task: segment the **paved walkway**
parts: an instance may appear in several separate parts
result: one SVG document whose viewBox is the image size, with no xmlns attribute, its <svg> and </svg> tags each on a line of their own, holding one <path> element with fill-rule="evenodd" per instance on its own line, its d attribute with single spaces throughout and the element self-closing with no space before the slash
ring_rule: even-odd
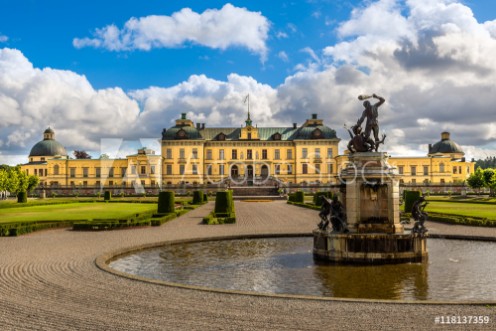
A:
<svg viewBox="0 0 496 331">
<path fill-rule="evenodd" d="M 211 226 L 200 225 L 201 220 L 213 207 L 212 202 L 160 227 L 103 232 L 76 232 L 65 229 L 44 231 L 14 238 L 0 238 L 0 330 L 235 330 L 331 330 L 432 329 L 436 326 L 448 330 L 454 329 L 453 325 L 434 325 L 434 316 L 473 315 L 491 316 L 491 323 L 487 325 L 461 325 L 459 329 L 496 329 L 496 307 L 462 305 L 438 305 L 285 299 L 234 294 L 224 294 L 171 287 L 135 281 L 108 273 L 96 267 L 95 260 L 101 254 L 128 247 L 179 239 L 256 234 L 285 233 L 308 233 L 316 226 L 318 217 L 315 211 L 288 205 L 282 201 L 253 203 L 255 202 L 236 202 L 238 224 Z M 476 234 L 496 237 L 496 229 L 482 229 L 429 224 L 431 233 Z"/>
</svg>

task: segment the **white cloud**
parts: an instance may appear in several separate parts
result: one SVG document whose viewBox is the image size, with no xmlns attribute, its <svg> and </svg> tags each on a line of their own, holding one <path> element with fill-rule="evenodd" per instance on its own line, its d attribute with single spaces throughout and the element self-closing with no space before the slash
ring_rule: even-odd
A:
<svg viewBox="0 0 496 331">
<path fill-rule="evenodd" d="M 244 8 L 236 7 L 230 4 L 226 4 L 220 9 L 209 9 L 200 14 L 186 8 L 174 13 L 170 16 L 163 16 L 153 15 L 137 18 L 130 18 L 121 30 L 113 24 L 96 30 L 93 38 L 75 38 L 72 43 L 76 48 L 91 47 L 104 48 L 112 51 L 139 50 L 147 51 L 153 48 L 168 48 L 179 47 L 187 43 L 191 43 L 222 50 L 232 47 L 243 47 L 248 49 L 252 52 L 258 54 L 265 60 L 268 50 L 266 44 L 270 23 L 260 12 L 252 12 Z"/>
<path fill-rule="evenodd" d="M 0 34 L 0 43 L 6 42 L 10 39 L 5 35 Z"/>
<path fill-rule="evenodd" d="M 286 52 L 285 51 L 281 51 L 278 53 L 278 57 L 284 62 L 289 62 L 289 58 Z"/>
</svg>

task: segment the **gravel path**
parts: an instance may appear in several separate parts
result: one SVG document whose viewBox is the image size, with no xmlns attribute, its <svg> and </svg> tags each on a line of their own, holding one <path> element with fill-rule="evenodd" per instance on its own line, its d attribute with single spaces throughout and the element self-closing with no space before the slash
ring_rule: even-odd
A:
<svg viewBox="0 0 496 331">
<path fill-rule="evenodd" d="M 212 202 L 160 227 L 103 232 L 76 232 L 65 229 L 45 231 L 15 238 L 0 238 L 0 330 L 293 330 L 371 330 L 394 329 L 429 330 L 437 327 L 443 329 L 496 329 L 496 308 L 472 305 L 434 305 L 379 302 L 302 300 L 209 292 L 151 284 L 120 277 L 101 270 L 95 265 L 95 259 L 102 254 L 128 247 L 181 239 L 258 234 L 283 233 L 309 233 L 317 224 L 318 212 L 288 205 L 283 201 L 253 203 L 255 202 L 236 202 L 238 224 L 211 226 L 200 225 L 201 219 L 214 207 Z M 496 237 L 496 230 L 428 223 L 428 227 L 433 234 L 459 234 Z M 492 321 L 486 325 L 442 325 L 434 323 L 434 317 L 441 316 L 489 315 Z"/>
</svg>

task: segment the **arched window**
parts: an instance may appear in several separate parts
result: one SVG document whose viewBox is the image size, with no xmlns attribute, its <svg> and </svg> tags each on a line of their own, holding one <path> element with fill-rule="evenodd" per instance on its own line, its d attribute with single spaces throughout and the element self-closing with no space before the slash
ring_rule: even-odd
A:
<svg viewBox="0 0 496 331">
<path fill-rule="evenodd" d="M 54 165 L 53 169 L 54 175 L 59 175 L 59 165 Z"/>
<path fill-rule="evenodd" d="M 440 163 L 439 167 L 439 171 L 442 173 L 446 172 L 445 171 L 445 167 L 444 163 Z"/>
</svg>

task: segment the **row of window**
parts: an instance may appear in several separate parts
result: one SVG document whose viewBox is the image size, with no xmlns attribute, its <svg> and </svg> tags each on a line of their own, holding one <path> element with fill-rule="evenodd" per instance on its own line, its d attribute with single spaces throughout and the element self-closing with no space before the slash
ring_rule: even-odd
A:
<svg viewBox="0 0 496 331">
<path fill-rule="evenodd" d="M 107 170 L 108 177 L 115 177 L 115 168 L 109 167 Z M 89 167 L 82 167 L 82 177 L 89 177 Z M 69 167 L 69 173 L 70 177 L 76 177 L 76 167 Z M 147 166 L 140 166 L 140 175 L 148 175 Z M 101 167 L 95 167 L 95 177 L 101 177 L 102 173 Z M 120 177 L 126 177 L 127 167 L 120 167 Z M 53 169 L 53 175 L 60 175 L 60 170 L 58 165 L 55 165 Z M 156 166 L 151 164 L 149 174 L 156 174 Z M 137 172 L 137 167 L 132 165 L 131 168 L 131 174 L 136 176 Z"/>
<path fill-rule="evenodd" d="M 84 181 L 80 182 L 77 186 L 74 181 L 70 181 L 70 186 L 74 187 L 76 186 L 87 187 L 89 186 L 87 181 Z M 127 182 L 124 181 L 119 185 L 110 180 L 110 181 L 107 182 L 107 186 L 112 186 L 116 185 L 122 187 L 127 187 Z M 96 181 L 93 186 L 98 187 L 102 186 L 100 181 Z M 150 186 L 157 186 L 157 182 L 151 179 Z M 58 182 L 55 181 L 50 183 L 51 186 L 59 186 Z M 131 188 L 132 187 L 136 186 L 137 182 L 132 180 L 131 184 Z M 144 180 L 140 181 L 141 186 L 146 186 L 146 182 Z"/>
<path fill-rule="evenodd" d="M 453 174 L 462 174 L 462 166 L 453 166 Z M 410 166 L 410 173 L 413 177 L 417 175 L 417 166 Z M 424 165 L 426 166 L 422 166 L 423 168 L 423 175 L 425 176 L 429 175 L 429 166 Z M 445 170 L 445 166 L 442 162 L 439 166 L 439 172 L 444 174 Z M 404 166 L 398 166 L 398 170 L 399 174 L 404 174 Z M 467 167 L 467 168 L 467 173 L 471 172 L 469 167 Z"/>
<path fill-rule="evenodd" d="M 302 163 L 302 174 L 309 174 L 309 171 L 313 169 L 313 173 L 317 174 L 321 174 L 321 164 L 310 165 L 306 163 Z M 229 167 L 231 176 L 239 176 L 239 169 L 237 165 L 233 165 Z M 166 164 L 165 175 L 173 175 L 173 164 Z M 224 164 L 218 164 L 218 175 L 226 175 L 225 170 L 226 168 Z M 183 164 L 179 164 L 179 175 L 186 175 L 186 166 Z M 293 174 L 293 164 L 286 164 L 286 174 L 290 175 Z M 198 174 L 198 165 L 192 163 L 191 168 L 191 174 L 196 175 Z M 281 174 L 281 168 L 282 168 L 280 164 L 274 164 L 274 173 L 277 175 Z M 261 166 L 261 176 L 268 175 L 268 166 Z M 207 165 L 206 170 L 207 175 L 212 175 L 214 165 Z M 327 164 L 327 173 L 333 173 L 333 164 Z M 247 172 L 253 174 L 253 169 L 252 165 L 247 167 Z"/>
<path fill-rule="evenodd" d="M 238 149 L 231 149 L 231 159 L 237 160 L 238 159 L 245 159 L 243 151 L 238 152 Z M 262 149 L 261 154 L 261 158 L 258 151 L 255 152 L 255 158 L 257 159 L 268 159 L 268 149 Z M 273 159 L 277 160 L 281 159 L 281 149 L 274 149 Z M 206 160 L 213 160 L 213 149 L 206 149 Z M 246 149 L 246 159 L 250 161 L 254 157 L 252 149 Z M 224 149 L 218 149 L 218 160 L 225 160 L 225 153 Z M 313 152 L 313 157 L 317 158 L 321 158 L 321 148 L 315 148 Z M 198 159 L 198 149 L 193 147 L 190 157 L 193 159 Z M 165 150 L 165 159 L 172 159 L 172 149 L 169 148 Z M 286 149 L 286 159 L 293 159 L 293 149 Z M 179 159 L 186 159 L 185 149 L 180 147 L 179 152 Z M 302 158 L 305 159 L 309 157 L 309 152 L 308 148 L 302 148 Z M 327 148 L 327 158 L 332 158 L 333 156 L 332 148 Z"/>
</svg>

